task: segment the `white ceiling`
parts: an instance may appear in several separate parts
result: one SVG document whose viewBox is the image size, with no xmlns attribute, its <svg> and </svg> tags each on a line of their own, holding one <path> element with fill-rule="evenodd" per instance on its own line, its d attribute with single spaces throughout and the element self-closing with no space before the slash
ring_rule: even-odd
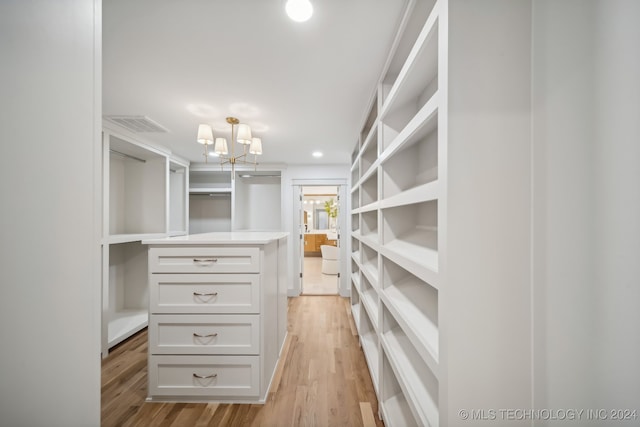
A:
<svg viewBox="0 0 640 427">
<path fill-rule="evenodd" d="M 169 133 L 144 133 L 142 138 L 163 145 L 191 162 L 203 162 L 203 146 L 195 142 L 198 123 L 210 123 L 216 132 L 229 131 L 224 117 L 232 115 L 251 126 L 255 136 L 262 137 L 264 154 L 258 159 L 260 163 L 321 164 L 348 163 L 372 96 L 408 0 L 312 0 L 314 15 L 305 23 L 292 22 L 284 12 L 284 0 L 103 0 L 103 115 L 144 115 L 168 129 Z M 319 160 L 310 156 L 313 150 L 321 150 L 325 155 Z"/>
</svg>

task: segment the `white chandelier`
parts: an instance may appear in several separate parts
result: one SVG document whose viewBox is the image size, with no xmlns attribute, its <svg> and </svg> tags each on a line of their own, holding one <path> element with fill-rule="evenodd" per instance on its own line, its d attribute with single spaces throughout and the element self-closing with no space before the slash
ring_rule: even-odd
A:
<svg viewBox="0 0 640 427">
<path fill-rule="evenodd" d="M 248 164 L 257 167 L 257 156 L 262 154 L 262 143 L 260 138 L 252 137 L 251 130 L 247 124 L 241 124 L 237 118 L 233 117 L 227 117 L 226 120 L 231 126 L 231 154 L 229 155 L 227 140 L 223 137 L 213 137 L 213 130 L 209 124 L 200 124 L 198 128 L 197 142 L 203 144 L 204 148 L 205 163 L 208 163 L 208 159 L 210 154 L 209 145 L 213 145 L 213 154 L 219 157 L 221 169 L 227 163 L 231 165 L 232 177 L 234 174 L 236 164 Z M 243 147 L 242 153 L 236 156 L 235 151 L 235 143 L 241 144 Z M 253 161 L 247 159 L 252 153 Z"/>
</svg>

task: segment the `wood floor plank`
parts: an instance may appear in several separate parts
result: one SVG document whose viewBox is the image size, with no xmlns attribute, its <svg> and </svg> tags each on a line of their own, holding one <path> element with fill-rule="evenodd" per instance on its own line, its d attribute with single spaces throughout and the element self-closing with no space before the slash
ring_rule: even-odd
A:
<svg viewBox="0 0 640 427">
<path fill-rule="evenodd" d="M 138 425 L 144 426 L 146 425 L 154 427 L 161 426 L 162 424 L 168 416 L 174 405 L 170 403 L 162 403 L 159 409 L 150 420 L 140 419 L 140 424 Z M 136 418 L 139 416 L 136 414 Z"/>
<path fill-rule="evenodd" d="M 175 419 L 171 425 L 171 427 L 178 427 L 193 426 L 196 422 L 204 409 L 204 405 L 192 404 L 187 404 L 178 414 Z"/>
<path fill-rule="evenodd" d="M 175 427 L 179 426 L 252 427 L 290 427 L 312 426 L 323 427 L 346 426 L 384 427 L 378 416 L 378 403 L 365 359 L 360 346 L 348 299 L 333 295 L 329 296 L 305 296 L 288 299 L 288 333 L 277 369 L 265 404 L 174 403 L 166 402 L 147 402 L 147 333 L 145 329 L 114 348 L 102 363 L 102 427 Z"/>
<path fill-rule="evenodd" d="M 375 417 L 370 402 L 360 402 L 360 409 L 364 427 L 375 427 L 376 425 Z"/>
<path fill-rule="evenodd" d="M 142 427 L 151 425 L 151 422 L 166 404 L 166 403 L 149 402 L 142 405 L 140 411 L 133 417 L 123 424 L 123 427 Z M 104 420 L 102 425 L 105 425 Z"/>
<path fill-rule="evenodd" d="M 205 404 L 200 415 L 192 426 L 196 427 L 207 427 L 211 419 L 218 408 L 219 404 L 217 403 L 209 403 Z"/>
</svg>

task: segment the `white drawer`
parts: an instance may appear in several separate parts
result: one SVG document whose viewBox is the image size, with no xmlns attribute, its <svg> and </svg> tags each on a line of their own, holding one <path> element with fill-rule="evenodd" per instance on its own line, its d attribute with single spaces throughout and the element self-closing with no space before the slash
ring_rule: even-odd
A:
<svg viewBox="0 0 640 427">
<path fill-rule="evenodd" d="M 154 273 L 256 273 L 260 272 L 259 263 L 259 248 L 251 247 L 168 247 L 155 248 L 151 247 L 149 251 L 149 272 Z"/>
<path fill-rule="evenodd" d="M 259 392 L 259 356 L 160 356 L 150 355 L 149 360 L 149 395 L 154 396 L 195 396 L 199 397 L 214 396 L 257 396 Z"/>
<path fill-rule="evenodd" d="M 255 274 L 151 274 L 150 278 L 150 313 L 161 313 L 205 314 L 216 313 L 259 313 L 259 275 Z"/>
<path fill-rule="evenodd" d="M 155 354 L 226 354 L 255 355 L 259 354 L 259 315 L 173 315 L 152 315 L 149 324 L 149 331 L 150 353 Z"/>
</svg>

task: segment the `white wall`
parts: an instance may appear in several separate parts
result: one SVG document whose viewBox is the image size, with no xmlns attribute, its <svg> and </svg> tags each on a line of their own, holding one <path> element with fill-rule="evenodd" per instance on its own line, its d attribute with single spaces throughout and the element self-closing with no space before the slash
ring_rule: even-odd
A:
<svg viewBox="0 0 640 427">
<path fill-rule="evenodd" d="M 640 2 L 633 0 L 600 0 L 596 5 L 597 26 L 596 31 L 596 143 L 594 153 L 597 162 L 594 169 L 595 193 L 595 271 L 598 330 L 597 337 L 601 344 L 596 355 L 598 386 L 598 403 L 605 407 L 640 409 L 640 309 L 638 305 L 640 299 L 640 130 Z M 640 413 L 635 422 L 640 423 Z"/>
<path fill-rule="evenodd" d="M 0 2 L 0 51 L 2 55 L 0 82 L 2 109 L 0 116 L 0 190 L 2 201 L 0 220 L 2 235 L 0 262 L 0 426 L 98 426 L 100 422 L 100 251 L 99 182 L 101 78 L 101 4 L 100 0 L 10 0 Z"/>
<path fill-rule="evenodd" d="M 446 286 L 439 288 L 439 329 L 443 335 L 440 353 L 441 372 L 440 421 L 443 425 L 512 425 L 511 421 L 498 416 L 492 421 L 462 420 L 459 414 L 460 409 L 527 408 L 531 402 L 530 223 L 530 125 L 530 80 L 531 10 L 529 1 L 495 0 L 449 0 L 448 75 L 438 81 L 448 91 L 447 170 L 439 166 L 439 179 L 446 178 L 446 217 L 438 217 L 438 225 L 448 233 L 439 242 L 439 250 L 446 255 L 443 261 Z"/>
<path fill-rule="evenodd" d="M 640 13 L 640 2 L 633 0 L 537 0 L 533 7 L 533 167 L 534 226 L 533 230 L 534 328 L 534 406 L 538 408 L 621 409 L 640 409 L 640 311 L 637 306 L 640 299 L 640 144 L 640 27 L 636 24 Z M 624 422 L 598 419 L 597 425 L 619 425 Z"/>
<path fill-rule="evenodd" d="M 218 231 L 226 232 L 231 231 L 232 227 L 231 215 L 232 209 L 232 199 L 231 194 L 223 194 L 211 196 L 207 195 L 194 194 L 189 196 L 189 234 L 194 234 Z"/>
<path fill-rule="evenodd" d="M 294 216 L 294 185 L 337 185 L 345 182 L 345 195 L 342 200 L 339 215 L 344 225 L 341 243 L 340 258 L 346 260 L 350 258 L 346 255 L 351 253 L 350 242 L 347 230 L 351 229 L 349 213 L 351 209 L 350 204 L 351 200 L 349 192 L 350 184 L 350 165 L 344 165 L 290 165 L 283 171 L 282 180 L 283 191 L 282 210 L 283 223 L 288 227 L 283 231 L 290 232 L 288 249 L 289 253 L 288 273 L 288 294 L 292 296 L 299 295 L 301 290 L 299 286 L 300 280 L 296 275 L 297 267 L 299 263 L 299 254 L 300 246 L 298 236 L 300 231 L 295 228 L 296 223 Z M 347 274 L 347 261 L 341 264 L 339 291 L 341 295 L 345 296 L 349 295 L 349 274 Z"/>
</svg>

